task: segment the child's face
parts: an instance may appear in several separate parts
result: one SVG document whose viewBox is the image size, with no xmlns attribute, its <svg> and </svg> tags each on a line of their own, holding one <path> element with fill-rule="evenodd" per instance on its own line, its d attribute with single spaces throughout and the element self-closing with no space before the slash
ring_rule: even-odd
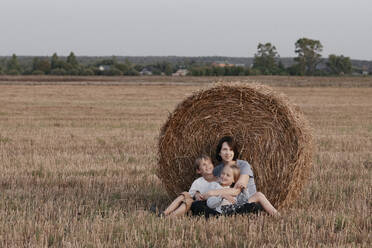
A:
<svg viewBox="0 0 372 248">
<path fill-rule="evenodd" d="M 208 159 L 203 159 L 200 161 L 199 168 L 197 171 L 200 175 L 204 176 L 205 175 L 209 175 L 213 173 L 214 166 L 213 166 L 212 162 Z"/>
<path fill-rule="evenodd" d="M 225 166 L 221 173 L 220 178 L 220 184 L 223 186 L 231 186 L 234 182 L 234 178 L 233 169 L 228 166 Z"/>
<path fill-rule="evenodd" d="M 225 163 L 231 162 L 232 161 L 234 157 L 234 153 L 233 149 L 231 149 L 227 142 L 224 142 L 222 145 L 221 149 L 219 154 L 222 159 Z"/>
</svg>

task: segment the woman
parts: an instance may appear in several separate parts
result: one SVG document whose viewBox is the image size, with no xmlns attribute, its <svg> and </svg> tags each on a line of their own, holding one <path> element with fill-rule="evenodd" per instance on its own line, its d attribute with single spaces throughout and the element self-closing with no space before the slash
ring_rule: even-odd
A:
<svg viewBox="0 0 372 248">
<path fill-rule="evenodd" d="M 234 208 L 231 209 L 230 214 L 256 213 L 261 210 L 263 210 L 262 206 L 257 202 L 263 203 L 266 211 L 274 216 L 277 212 L 276 210 L 262 193 L 257 192 L 252 169 L 247 161 L 237 159 L 238 155 L 237 145 L 231 136 L 226 136 L 221 138 L 216 149 L 216 159 L 221 162 L 221 163 L 216 166 L 213 171 L 214 176 L 220 177 L 222 171 L 225 166 L 235 164 L 240 168 L 240 176 L 233 188 L 228 188 L 210 191 L 198 197 L 192 204 L 191 209 L 193 215 L 205 215 L 207 218 L 211 215 L 215 215 L 219 214 L 215 210 L 211 209 L 206 206 L 206 201 L 209 197 L 214 196 L 228 195 L 233 196 L 238 196 L 238 201 Z M 244 194 L 240 194 L 243 190 Z"/>
</svg>

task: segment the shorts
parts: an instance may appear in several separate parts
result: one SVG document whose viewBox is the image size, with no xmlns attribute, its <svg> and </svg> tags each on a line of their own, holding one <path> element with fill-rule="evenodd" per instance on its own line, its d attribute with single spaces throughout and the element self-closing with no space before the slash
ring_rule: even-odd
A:
<svg viewBox="0 0 372 248">
<path fill-rule="evenodd" d="M 260 203 L 254 202 L 250 203 L 246 203 L 242 205 L 236 205 L 234 204 L 230 205 L 226 205 L 221 207 L 223 214 L 227 215 L 244 214 L 249 214 L 251 213 L 258 214 L 259 212 L 264 210 Z"/>
<path fill-rule="evenodd" d="M 213 209 L 210 209 L 207 205 L 207 201 L 205 200 L 202 201 L 194 201 L 191 206 L 191 211 L 192 215 L 197 216 L 204 216 L 207 218 L 209 218 L 211 216 L 217 216 L 221 214 Z"/>
</svg>

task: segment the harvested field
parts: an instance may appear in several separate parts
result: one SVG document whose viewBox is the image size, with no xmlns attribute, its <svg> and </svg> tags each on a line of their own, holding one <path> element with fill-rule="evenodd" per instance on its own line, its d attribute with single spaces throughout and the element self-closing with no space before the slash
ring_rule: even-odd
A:
<svg viewBox="0 0 372 248">
<path fill-rule="evenodd" d="M 359 88 L 360 82 L 348 83 L 337 78 L 327 78 L 333 87 L 306 87 L 300 83 L 308 80 L 313 86 L 319 84 L 316 78 L 300 78 L 298 87 L 294 83 L 273 89 L 284 93 L 301 108 L 314 130 L 314 165 L 308 182 L 299 198 L 290 210 L 283 210 L 281 219 L 274 219 L 265 215 L 212 218 L 207 221 L 201 218 L 160 219 L 144 210 L 154 203 L 163 208 L 171 201 L 155 173 L 157 162 L 157 139 L 162 125 L 178 103 L 203 86 L 191 81 L 174 85 L 163 81 L 145 85 L 128 84 L 108 85 L 51 85 L 33 85 L 1 83 L 0 90 L 0 221 L 0 247 L 151 247 L 202 247 L 206 246 L 223 247 L 254 247 L 258 246 L 281 247 L 296 246 L 301 247 L 312 246 L 370 247 L 372 242 L 372 99 L 372 88 L 367 87 Z M 364 79 L 364 85 L 372 85 L 371 78 Z"/>
</svg>

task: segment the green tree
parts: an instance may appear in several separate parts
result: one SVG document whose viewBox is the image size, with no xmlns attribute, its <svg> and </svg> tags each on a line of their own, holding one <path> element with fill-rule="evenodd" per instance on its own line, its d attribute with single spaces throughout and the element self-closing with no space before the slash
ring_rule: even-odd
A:
<svg viewBox="0 0 372 248">
<path fill-rule="evenodd" d="M 33 61 L 32 66 L 32 70 L 33 72 L 37 71 L 40 71 L 46 74 L 50 73 L 51 69 L 51 63 L 47 60 L 38 58 L 34 58 Z M 39 74 L 41 73 L 37 72 Z M 35 74 L 37 74 L 36 73 L 32 73 Z"/>
<path fill-rule="evenodd" d="M 331 74 L 335 75 L 350 74 L 352 71 L 352 65 L 351 61 L 349 57 L 344 57 L 343 55 L 339 56 L 332 54 L 330 55 L 329 55 L 327 63 L 326 62 L 327 68 Z"/>
<path fill-rule="evenodd" d="M 297 57 L 295 59 L 297 62 L 299 66 L 301 76 L 302 75 L 314 75 L 315 71 L 316 71 L 316 67 L 321 61 L 321 56 L 320 52 L 322 52 L 323 47 L 319 40 L 314 40 L 306 38 L 300 38 L 295 44 L 295 53 L 297 53 Z"/>
<path fill-rule="evenodd" d="M 21 68 L 18 61 L 17 56 L 14 54 L 13 54 L 11 59 L 7 62 L 7 72 L 5 73 L 9 74 L 14 75 L 20 74 L 21 70 Z"/>
<path fill-rule="evenodd" d="M 67 57 L 67 61 L 65 61 L 73 67 L 73 68 L 77 68 L 79 65 L 77 60 L 76 57 L 73 52 L 70 52 L 69 56 Z"/>
<path fill-rule="evenodd" d="M 169 76 L 172 75 L 173 72 L 173 68 L 171 64 L 170 63 L 166 63 L 166 65 L 164 67 L 164 71 L 165 75 Z"/>
<path fill-rule="evenodd" d="M 276 60 L 279 56 L 276 50 L 276 47 L 274 46 L 270 43 L 264 43 L 266 44 L 259 43 L 257 47 L 258 51 L 255 55 L 254 58 L 253 69 L 258 69 L 261 73 L 266 75 L 271 74 L 276 74 L 278 71 L 278 66 Z"/>
<path fill-rule="evenodd" d="M 55 75 L 67 75 L 67 73 L 65 69 L 61 68 L 54 68 L 56 69 L 52 69 L 50 73 L 50 74 Z"/>
<path fill-rule="evenodd" d="M 51 69 L 53 69 L 60 68 L 60 61 L 57 54 L 58 53 L 54 53 L 51 58 Z"/>
</svg>

